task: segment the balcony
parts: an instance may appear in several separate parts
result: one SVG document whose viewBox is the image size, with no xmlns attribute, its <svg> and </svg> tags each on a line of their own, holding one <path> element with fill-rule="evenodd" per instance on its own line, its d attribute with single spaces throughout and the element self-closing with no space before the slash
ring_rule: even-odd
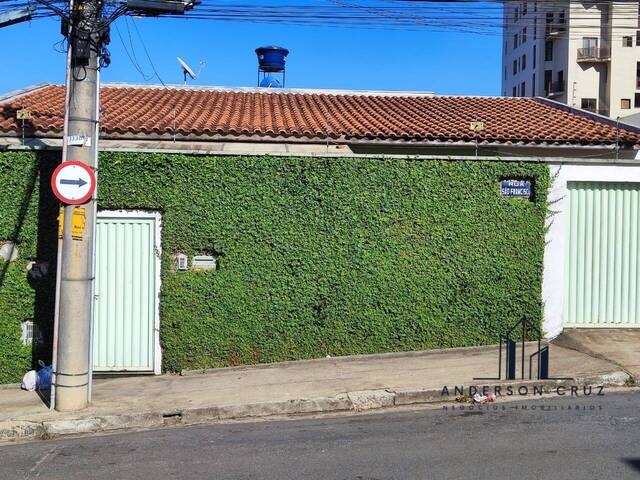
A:
<svg viewBox="0 0 640 480">
<path fill-rule="evenodd" d="M 577 51 L 577 62 L 582 63 L 593 63 L 608 62 L 610 59 L 610 49 L 607 48 L 590 47 L 586 48 L 579 48 Z"/>
<path fill-rule="evenodd" d="M 565 82 L 556 81 L 558 82 L 552 82 L 548 83 L 545 87 L 545 93 L 547 97 L 552 97 L 561 94 L 565 92 Z"/>
<path fill-rule="evenodd" d="M 566 29 L 565 24 L 546 24 L 545 29 L 545 39 L 548 40 L 553 39 L 559 37 L 565 33 Z"/>
</svg>

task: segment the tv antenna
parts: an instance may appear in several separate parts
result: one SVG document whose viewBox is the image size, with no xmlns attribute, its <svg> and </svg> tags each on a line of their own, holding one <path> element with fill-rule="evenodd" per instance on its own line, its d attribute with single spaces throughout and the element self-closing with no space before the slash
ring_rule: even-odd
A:
<svg viewBox="0 0 640 480">
<path fill-rule="evenodd" d="M 193 69 L 181 58 L 177 56 L 177 59 L 182 68 L 183 72 L 184 80 L 184 85 L 186 85 L 188 77 L 194 80 L 198 78 L 202 70 L 206 66 L 206 62 L 201 60 L 199 63 L 199 68 L 198 73 L 194 73 Z"/>
</svg>

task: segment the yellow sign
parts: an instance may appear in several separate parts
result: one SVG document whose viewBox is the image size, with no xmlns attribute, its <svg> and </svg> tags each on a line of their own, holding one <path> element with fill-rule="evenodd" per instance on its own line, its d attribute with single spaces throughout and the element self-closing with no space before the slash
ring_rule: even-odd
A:
<svg viewBox="0 0 640 480">
<path fill-rule="evenodd" d="M 84 232 L 86 223 L 85 208 L 81 207 L 76 207 L 73 211 L 71 223 L 72 228 L 71 233 L 72 239 L 77 240 L 83 240 Z M 64 208 L 61 206 L 58 218 L 58 238 L 62 240 L 64 231 Z"/>
<path fill-rule="evenodd" d="M 85 212 L 85 208 L 81 207 L 77 207 L 73 209 L 72 222 L 72 230 L 71 235 L 74 240 L 83 240 L 83 238 L 86 222 Z"/>
<path fill-rule="evenodd" d="M 18 120 L 26 120 L 31 119 L 31 110 L 25 108 L 21 108 L 23 109 L 17 110 L 16 115 Z"/>
<path fill-rule="evenodd" d="M 64 222 L 64 208 L 60 207 L 58 219 L 58 238 L 61 239 L 63 238 Z"/>
<path fill-rule="evenodd" d="M 468 128 L 472 131 L 476 132 L 480 132 L 484 130 L 485 126 L 484 122 L 480 121 L 473 121 L 475 122 L 470 122 L 470 127 Z"/>
</svg>

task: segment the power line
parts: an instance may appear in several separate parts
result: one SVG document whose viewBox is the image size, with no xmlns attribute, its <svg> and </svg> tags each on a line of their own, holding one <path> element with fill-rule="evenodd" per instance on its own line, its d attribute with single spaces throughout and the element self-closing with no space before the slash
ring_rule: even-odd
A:
<svg viewBox="0 0 640 480">
<path fill-rule="evenodd" d="M 113 23 L 118 37 L 126 54 L 134 68 L 135 68 L 145 81 L 151 80 L 153 77 L 153 75 L 148 75 L 143 71 L 136 58 L 134 54 L 130 53 L 130 52 L 125 43 L 117 23 Z M 131 43 L 131 47 L 133 50 L 133 46 Z"/>
<path fill-rule="evenodd" d="M 505 6 L 523 8 L 525 2 L 521 0 L 506 0 L 502 2 L 484 2 L 477 0 L 436 1 L 414 0 L 318 0 L 291 4 L 276 0 L 268 0 L 258 3 L 224 0 L 202 0 L 198 7 L 180 15 L 168 14 L 161 17 L 207 21 L 306 26 L 311 27 L 334 27 L 379 30 L 422 31 L 447 31 L 488 36 L 502 36 L 505 24 L 513 28 L 513 21 L 506 14 Z M 576 9 L 573 5 L 582 3 L 556 0 L 527 0 L 527 14 L 518 17 L 517 28 L 542 29 L 539 37 L 543 37 L 546 24 L 546 13 L 564 10 L 567 24 L 571 21 L 571 27 L 557 33 L 554 38 L 575 39 L 592 34 L 599 34 L 602 30 L 596 16 L 600 14 L 598 9 L 613 5 L 608 37 L 613 40 L 630 35 L 639 30 L 637 2 L 613 2 L 609 0 L 597 0 L 589 4 L 594 10 Z M 39 6 L 33 17 L 50 16 L 55 12 L 62 14 L 68 7 L 67 2 L 51 0 L 36 0 Z M 110 3 L 111 17 L 125 14 L 126 3 Z M 0 0 L 0 9 L 28 5 L 26 1 Z M 155 13 L 142 16 L 158 17 Z"/>
<path fill-rule="evenodd" d="M 152 60 L 145 43 L 141 34 L 140 33 L 135 21 L 132 17 L 132 22 L 144 51 L 147 58 L 151 66 L 155 76 L 161 84 L 165 87 L 167 87 L 158 73 Z"/>
</svg>

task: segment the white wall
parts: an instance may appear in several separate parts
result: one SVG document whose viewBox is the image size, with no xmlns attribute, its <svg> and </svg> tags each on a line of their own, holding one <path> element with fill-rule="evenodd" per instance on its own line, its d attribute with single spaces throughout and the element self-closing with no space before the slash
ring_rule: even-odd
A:
<svg viewBox="0 0 640 480">
<path fill-rule="evenodd" d="M 612 118 L 622 117 L 640 112 L 640 108 L 634 108 L 635 93 L 640 91 L 636 84 L 636 65 L 640 60 L 640 46 L 636 40 L 636 32 L 640 30 L 638 19 L 638 3 L 614 1 L 608 9 L 598 2 L 560 0 L 549 3 L 539 2 L 535 13 L 533 0 L 528 2 L 528 14 L 514 22 L 514 9 L 523 7 L 521 3 L 506 2 L 504 8 L 503 40 L 507 45 L 506 54 L 503 51 L 502 94 L 512 96 L 512 88 L 526 81 L 526 96 L 530 96 L 533 72 L 532 51 L 534 42 L 537 46 L 536 95 L 544 97 L 544 70 L 553 70 L 553 82 L 557 81 L 557 71 L 564 71 L 566 93 L 554 95 L 550 98 L 581 109 L 582 98 L 596 98 L 598 109 Z M 545 26 L 545 14 L 552 10 L 556 22 L 561 9 L 565 12 L 565 24 L 568 30 L 555 36 L 553 61 L 544 62 Z M 582 37 L 598 37 L 598 48 L 610 48 L 610 61 L 577 63 L 577 50 L 583 46 Z M 513 50 L 513 34 L 521 31 L 524 26 L 528 27 L 528 42 Z M 523 53 L 527 53 L 527 68 L 514 76 L 512 72 L 512 61 L 521 57 Z M 622 36 L 632 36 L 632 47 L 623 47 Z M 630 99 L 631 109 L 621 109 L 621 99 Z M 537 39 L 533 39 L 533 17 L 537 17 Z M 504 66 L 507 70 L 507 79 L 504 78 Z M 606 11 L 610 13 L 606 24 Z"/>
<path fill-rule="evenodd" d="M 540 19 L 541 6 L 535 7 L 534 1 L 530 0 L 527 3 L 527 14 L 523 16 L 520 14 L 518 20 L 514 22 L 514 13 L 516 6 L 521 13 L 522 3 L 505 3 L 503 13 L 502 68 L 501 72 L 502 94 L 506 96 L 512 96 L 513 86 L 517 88 L 525 81 L 525 91 L 523 96 L 531 96 L 533 73 L 539 68 L 533 69 L 533 45 L 537 43 L 537 67 L 540 63 L 541 53 L 540 49 L 545 47 L 540 45 L 540 38 L 544 38 L 544 21 Z M 516 33 L 520 36 L 525 26 L 527 30 L 526 41 L 519 44 L 517 48 L 513 49 L 513 37 Z M 513 75 L 513 60 L 522 60 L 522 55 L 526 55 L 526 65 L 525 69 L 519 68 L 517 73 Z M 533 17 L 538 17 L 537 24 L 537 41 L 534 37 Z M 539 85 L 543 84 L 536 73 L 536 96 L 540 91 Z M 507 71 L 506 79 L 504 75 L 505 67 Z M 537 12 L 533 10 L 537 7 Z"/>
<path fill-rule="evenodd" d="M 613 25 L 611 32 L 611 61 L 609 74 L 610 90 L 610 117 L 615 118 L 640 112 L 640 108 L 634 108 L 634 97 L 637 90 L 636 81 L 636 64 L 640 59 L 640 47 L 636 41 L 636 30 L 638 26 L 637 3 L 628 3 L 614 2 L 611 15 L 611 21 Z M 632 36 L 632 47 L 623 47 L 622 36 Z M 623 99 L 630 99 L 631 109 L 621 109 L 621 100 Z M 636 6 L 635 15 L 629 12 Z"/>
<path fill-rule="evenodd" d="M 601 27 L 602 13 L 598 5 L 592 4 L 572 3 L 569 15 L 570 23 L 568 44 L 565 67 L 567 80 L 568 104 L 574 107 L 581 108 L 582 98 L 592 98 L 599 100 L 601 74 L 607 76 L 608 63 L 577 63 L 577 50 L 583 48 L 583 37 L 594 37 L 598 39 L 598 48 L 608 48 L 608 38 L 604 36 Z M 598 101 L 597 108 L 601 110 L 609 106 Z"/>
<path fill-rule="evenodd" d="M 635 165 L 570 165 L 550 164 L 550 171 L 552 182 L 548 194 L 549 207 L 554 213 L 547 220 L 548 230 L 546 236 L 542 293 L 542 297 L 544 308 L 543 330 L 546 337 L 552 338 L 562 333 L 563 325 L 565 282 L 565 242 L 567 230 L 568 215 L 567 206 L 567 182 L 572 181 L 611 182 L 640 182 L 640 168 Z"/>
</svg>

